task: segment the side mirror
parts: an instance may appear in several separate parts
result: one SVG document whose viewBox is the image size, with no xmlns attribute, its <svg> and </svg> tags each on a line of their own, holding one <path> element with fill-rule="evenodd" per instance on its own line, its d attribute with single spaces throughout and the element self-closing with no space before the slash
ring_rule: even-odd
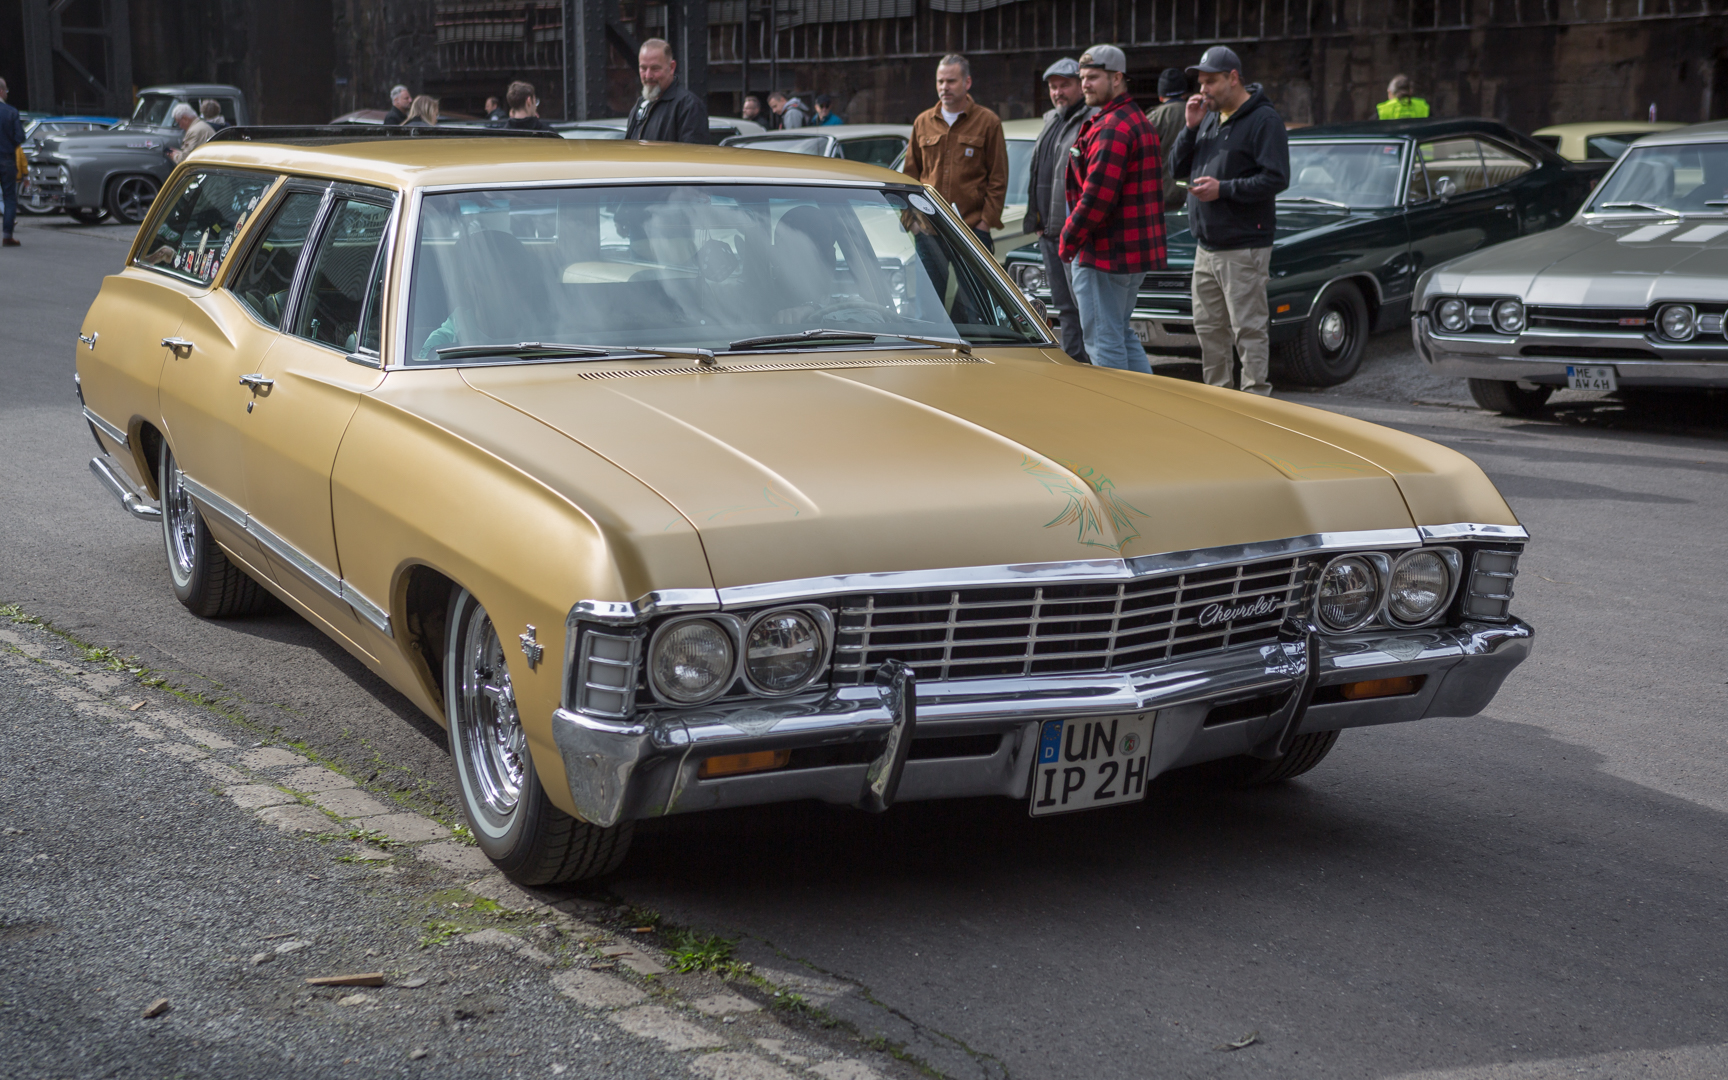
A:
<svg viewBox="0 0 1728 1080">
<path fill-rule="evenodd" d="M 1029 301 L 1032 307 L 1039 317 L 1047 326 L 1051 324 L 1047 306 L 1040 298 L 1030 296 Z"/>
<path fill-rule="evenodd" d="M 1457 194 L 1457 184 L 1450 176 L 1441 176 L 1435 182 L 1434 186 L 1437 197 L 1443 202 L 1448 201 Z"/>
</svg>

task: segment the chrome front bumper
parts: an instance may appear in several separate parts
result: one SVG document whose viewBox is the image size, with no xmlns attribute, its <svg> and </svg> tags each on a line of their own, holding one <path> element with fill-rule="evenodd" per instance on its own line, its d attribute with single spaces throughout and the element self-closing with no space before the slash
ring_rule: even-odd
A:
<svg viewBox="0 0 1728 1080">
<path fill-rule="evenodd" d="M 1565 386 L 1568 365 L 1613 366 L 1621 385 L 1686 388 L 1728 387 L 1728 345 L 1708 350 L 1709 355 L 1697 343 L 1675 344 L 1656 342 L 1638 334 L 1592 334 L 1538 329 L 1511 336 L 1492 334 L 1451 335 L 1435 333 L 1430 317 L 1420 314 L 1412 319 L 1412 338 L 1417 353 L 1435 374 L 1502 381 L 1519 381 Z M 1581 353 L 1577 357 L 1521 355 L 1526 347 L 1594 349 L 1643 349 L 1657 354 L 1653 359 L 1600 358 Z"/>
<path fill-rule="evenodd" d="M 1233 650 L 1130 672 L 921 684 L 898 705 L 891 687 L 850 687 L 815 698 L 645 712 L 623 723 L 559 709 L 553 717 L 553 735 L 567 771 L 573 801 L 582 818 L 601 825 L 660 815 L 805 799 L 878 808 L 866 794 L 903 737 L 913 732 L 911 760 L 902 752 L 899 776 L 888 778 L 889 801 L 984 796 L 1026 797 L 1041 720 L 1157 710 L 1149 774 L 1244 753 L 1275 758 L 1295 734 L 1437 717 L 1475 715 L 1491 701 L 1504 679 L 1529 654 L 1534 630 L 1520 621 L 1306 639 Z M 701 760 L 718 754 L 849 747 L 869 760 L 711 779 L 697 777 Z M 1425 676 L 1414 694 L 1358 701 L 1328 700 L 1325 687 L 1402 676 Z M 919 740 L 1000 735 L 994 752 L 978 756 L 918 757 Z M 1215 706 L 1268 701 L 1266 710 L 1237 719 L 1208 718 Z"/>
</svg>

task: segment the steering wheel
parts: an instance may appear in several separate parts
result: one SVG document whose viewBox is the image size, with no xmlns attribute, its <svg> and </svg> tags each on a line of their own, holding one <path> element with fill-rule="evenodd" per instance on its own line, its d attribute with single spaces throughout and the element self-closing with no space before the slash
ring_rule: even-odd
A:
<svg viewBox="0 0 1728 1080">
<path fill-rule="evenodd" d="M 855 298 L 847 298 L 832 301 L 819 307 L 811 318 L 812 321 L 833 321 L 884 324 L 888 322 L 891 313 L 882 306 Z"/>
</svg>

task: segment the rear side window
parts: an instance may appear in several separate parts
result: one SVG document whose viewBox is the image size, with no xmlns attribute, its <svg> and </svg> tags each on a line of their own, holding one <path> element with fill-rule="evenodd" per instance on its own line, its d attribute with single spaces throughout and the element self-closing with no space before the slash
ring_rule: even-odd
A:
<svg viewBox="0 0 1728 1080">
<path fill-rule="evenodd" d="M 1427 142 L 1420 145 L 1418 151 L 1421 168 L 1413 173 L 1409 201 L 1418 201 L 1440 195 L 1441 179 L 1451 180 L 1453 193 L 1461 194 L 1483 190 L 1486 185 L 1482 156 L 1478 141 L 1471 137 L 1458 137 Z"/>
<path fill-rule="evenodd" d="M 295 191 L 285 197 L 272 218 L 264 235 L 240 269 L 229 282 L 229 288 L 262 320 L 274 327 L 280 328 L 295 273 L 322 200 L 322 192 Z"/>
<path fill-rule="evenodd" d="M 295 334 L 352 353 L 357 349 L 364 306 L 370 286 L 377 280 L 376 259 L 392 214 L 391 206 L 346 198 L 337 203 L 308 275 L 306 292 L 296 319 Z"/>
<path fill-rule="evenodd" d="M 231 249 L 234 239 L 257 207 L 262 196 L 276 177 L 253 173 L 202 171 L 191 174 L 173 197 L 172 205 L 156 224 L 155 229 L 135 264 L 203 285 L 213 282 Z"/>
</svg>

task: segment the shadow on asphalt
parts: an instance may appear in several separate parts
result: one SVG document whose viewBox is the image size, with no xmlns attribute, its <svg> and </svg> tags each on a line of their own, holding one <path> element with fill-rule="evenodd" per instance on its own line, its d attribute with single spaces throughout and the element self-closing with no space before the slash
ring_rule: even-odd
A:
<svg viewBox="0 0 1728 1080">
<path fill-rule="evenodd" d="M 1717 1040 L 1714 988 L 1720 951 L 1722 815 L 1600 772 L 1598 755 L 1522 724 L 1480 719 L 1346 733 L 1331 758 L 1297 782 L 1246 791 L 1212 789 L 1190 772 L 1162 776 L 1143 805 L 1035 820 L 1013 799 L 903 804 L 884 815 L 795 803 L 642 822 L 633 854 L 608 885 L 625 900 L 660 910 L 671 920 L 758 940 L 787 958 L 879 988 L 894 1006 L 1030 1065 L 1032 1075 L 1085 1045 L 1087 1031 L 1025 1033 L 985 1018 L 1047 1016 L 1101 970 L 1111 992 L 1092 1002 L 1086 1029 L 1137 1030 L 1135 1054 L 1195 1051 L 1166 1022 L 1259 1025 L 1263 1038 L 1353 1074 Z M 1398 1042 L 1375 1046 L 1349 1033 L 1397 1030 Z M 1699 991 L 1690 1006 L 1676 989 Z"/>
</svg>

